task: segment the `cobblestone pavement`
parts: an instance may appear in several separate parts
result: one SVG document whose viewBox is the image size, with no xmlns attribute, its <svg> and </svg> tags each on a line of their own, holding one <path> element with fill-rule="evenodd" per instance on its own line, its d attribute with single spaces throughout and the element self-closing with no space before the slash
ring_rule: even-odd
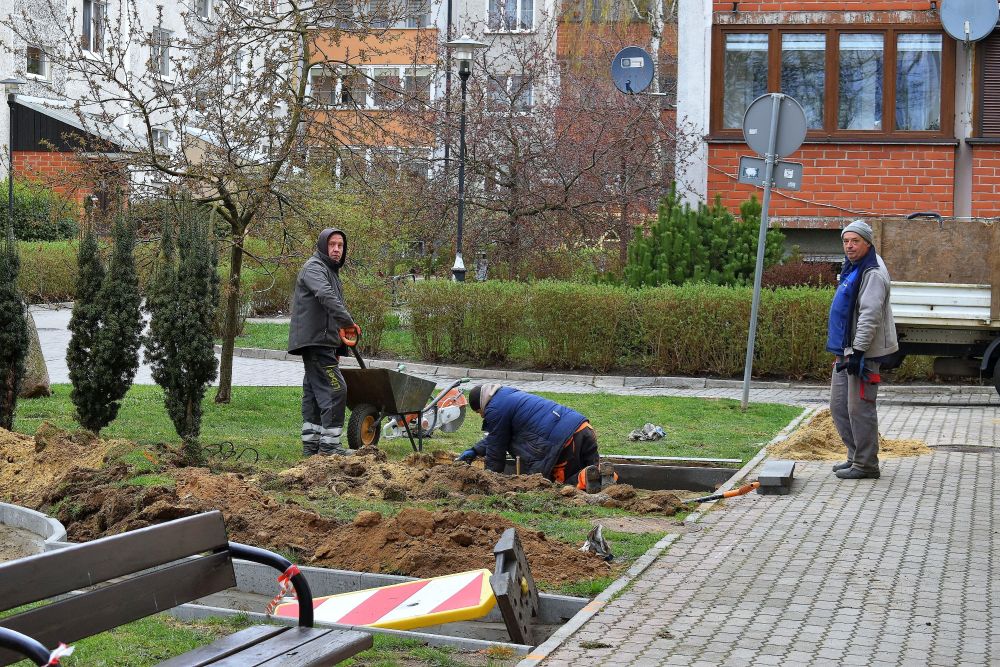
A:
<svg viewBox="0 0 1000 667">
<path fill-rule="evenodd" d="M 682 535 L 669 550 L 544 661 L 543 665 L 879 665 L 999 665 L 1000 657 L 1000 514 L 997 454 L 939 453 L 930 456 L 884 461 L 881 480 L 839 481 L 825 463 L 798 464 L 792 496 L 746 496 L 728 501 L 700 521 L 701 530 Z"/>
</svg>

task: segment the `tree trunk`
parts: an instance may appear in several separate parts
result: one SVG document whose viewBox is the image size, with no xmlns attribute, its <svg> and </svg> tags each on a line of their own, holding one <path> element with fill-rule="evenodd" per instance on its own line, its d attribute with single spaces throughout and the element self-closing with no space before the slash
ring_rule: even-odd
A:
<svg viewBox="0 0 1000 667">
<path fill-rule="evenodd" d="M 229 280 L 226 292 L 226 303 L 221 356 L 219 374 L 219 387 L 215 399 L 215 403 L 230 403 L 232 393 L 232 371 L 234 348 L 239 326 L 239 301 L 245 227 L 233 229 Z"/>
<path fill-rule="evenodd" d="M 27 319 L 30 340 L 28 354 L 26 361 L 25 375 L 20 390 L 20 397 L 25 399 L 51 396 L 50 382 L 44 357 L 42 352 L 35 322 L 30 312 Z"/>
</svg>

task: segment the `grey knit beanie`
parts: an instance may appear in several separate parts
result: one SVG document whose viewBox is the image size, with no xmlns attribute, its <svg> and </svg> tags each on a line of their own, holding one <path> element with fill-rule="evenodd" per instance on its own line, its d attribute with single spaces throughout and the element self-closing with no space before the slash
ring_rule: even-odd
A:
<svg viewBox="0 0 1000 667">
<path fill-rule="evenodd" d="M 855 233 L 864 239 L 868 244 L 873 245 L 873 231 L 870 225 L 859 219 L 850 223 L 842 230 L 841 235 L 842 239 L 845 233 L 850 232 Z"/>
</svg>

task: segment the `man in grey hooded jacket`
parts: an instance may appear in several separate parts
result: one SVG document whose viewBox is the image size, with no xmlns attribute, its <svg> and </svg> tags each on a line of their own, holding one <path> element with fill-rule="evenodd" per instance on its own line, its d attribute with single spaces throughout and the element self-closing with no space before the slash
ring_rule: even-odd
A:
<svg viewBox="0 0 1000 667">
<path fill-rule="evenodd" d="M 320 232 L 315 253 L 307 260 L 298 274 L 293 293 L 288 352 L 302 356 L 304 367 L 302 410 L 303 422 L 301 434 L 304 456 L 351 453 L 340 445 L 345 415 L 347 389 L 339 365 L 339 354 L 346 353 L 339 333 L 340 329 L 353 329 L 356 333 L 360 332 L 345 304 L 339 272 L 347 257 L 347 236 L 342 230 L 329 228 Z"/>
</svg>

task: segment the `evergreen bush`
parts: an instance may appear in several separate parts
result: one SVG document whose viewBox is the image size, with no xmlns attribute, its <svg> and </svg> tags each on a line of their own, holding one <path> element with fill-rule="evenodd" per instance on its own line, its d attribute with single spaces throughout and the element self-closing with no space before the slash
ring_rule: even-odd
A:
<svg viewBox="0 0 1000 667">
<path fill-rule="evenodd" d="M 753 282 L 761 208 L 755 197 L 741 204 L 739 221 L 723 206 L 718 195 L 711 206 L 700 205 L 695 209 L 680 201 L 676 191 L 676 185 L 672 185 L 668 194 L 660 203 L 657 218 L 646 235 L 637 227 L 633 242 L 629 245 L 628 262 L 625 268 L 625 284 L 631 287 L 644 287 L 670 284 L 679 285 L 689 282 L 707 282 L 720 285 L 741 285 Z M 769 266 L 779 261 L 783 253 L 783 236 L 779 230 L 768 230 L 766 239 L 764 266 Z"/>
<path fill-rule="evenodd" d="M 147 300 L 147 309 L 150 314 L 149 332 L 145 339 L 147 363 L 151 364 L 153 380 L 163 388 L 166 409 L 183 444 L 186 463 L 193 465 L 204 464 L 204 455 L 199 443 L 204 396 L 208 387 L 217 376 L 218 367 L 214 352 L 213 319 L 219 296 L 219 281 L 216 270 L 218 258 L 215 246 L 210 239 L 210 225 L 191 205 L 180 207 L 176 255 L 174 250 L 170 217 L 166 215 L 159 259 Z"/>
<path fill-rule="evenodd" d="M 23 241 L 50 241 L 74 238 L 78 231 L 79 208 L 76 203 L 39 183 L 15 179 L 14 186 L 14 234 L 17 239 Z M 5 178 L 0 184 L 0 209 L 6 211 L 8 206 L 8 185 Z"/>
<path fill-rule="evenodd" d="M 17 289 L 17 280 L 19 269 L 18 248 L 9 229 L 5 230 L 0 226 L 0 297 L 0 428 L 12 430 L 18 395 L 25 371 L 25 359 L 28 353 L 29 337 L 24 303 Z"/>
<path fill-rule="evenodd" d="M 71 340 L 66 356 L 73 388 L 71 395 L 80 425 L 95 433 L 115 419 L 123 399 L 131 385 L 138 366 L 138 353 L 143 325 L 140 309 L 141 299 L 134 255 L 135 238 L 133 223 L 121 218 L 115 221 L 112 252 L 106 271 L 102 263 L 93 230 L 88 228 L 80 247 L 79 261 L 80 281 L 70 324 Z"/>
</svg>

